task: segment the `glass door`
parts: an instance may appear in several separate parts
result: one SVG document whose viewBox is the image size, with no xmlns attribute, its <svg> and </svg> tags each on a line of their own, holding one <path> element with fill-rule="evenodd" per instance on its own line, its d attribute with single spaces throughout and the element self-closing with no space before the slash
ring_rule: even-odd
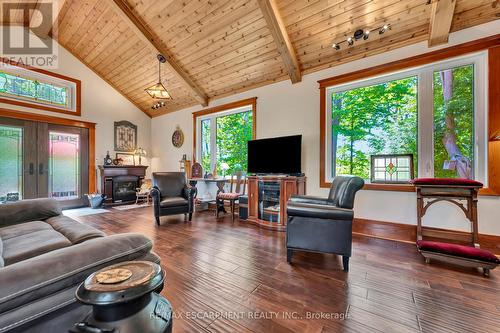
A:
<svg viewBox="0 0 500 333">
<path fill-rule="evenodd" d="M 19 126 L 5 125 L 0 123 L 0 150 L 1 154 L 0 165 L 0 202 L 16 201 L 23 198 L 23 127 Z"/>
<path fill-rule="evenodd" d="M 88 129 L 30 121 L 6 118 L 0 118 L 0 203 L 25 199 L 49 197 L 59 200 L 64 208 L 81 206 L 85 204 L 83 197 L 88 191 L 89 186 L 88 171 Z"/>
<path fill-rule="evenodd" d="M 47 151 L 40 160 L 43 175 L 39 181 L 39 186 L 43 188 L 43 192 L 47 191 L 47 196 L 59 200 L 64 207 L 77 206 L 83 204 L 83 197 L 88 187 L 88 130 L 84 129 L 66 126 L 49 124 L 46 132 L 43 136 L 43 142 L 39 142 L 42 149 Z"/>
</svg>

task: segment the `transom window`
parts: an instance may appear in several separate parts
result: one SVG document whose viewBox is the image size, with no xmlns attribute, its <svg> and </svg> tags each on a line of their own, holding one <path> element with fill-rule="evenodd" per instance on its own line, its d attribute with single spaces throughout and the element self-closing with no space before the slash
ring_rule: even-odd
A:
<svg viewBox="0 0 500 333">
<path fill-rule="evenodd" d="M 335 175 L 350 174 L 359 176 L 368 181 L 371 177 L 371 157 L 375 155 L 384 155 L 413 154 L 415 177 L 443 177 L 476 179 L 486 183 L 487 177 L 486 106 L 486 52 L 474 55 L 436 63 L 392 74 L 336 86 L 326 89 L 326 154 L 325 179 L 331 181 Z"/>
<path fill-rule="evenodd" d="M 205 173 L 212 173 L 215 167 L 217 167 L 217 174 L 221 175 L 224 173 L 228 175 L 236 171 L 247 171 L 247 141 L 254 139 L 255 105 L 255 99 L 250 99 L 247 105 L 245 101 L 229 104 L 227 108 L 223 106 L 213 110 L 216 112 L 202 111 L 204 115 L 193 114 L 196 120 L 196 159 L 202 166 Z"/>
<path fill-rule="evenodd" d="M 2 62 L 0 65 L 0 100 L 3 102 L 38 108 L 43 108 L 44 110 L 55 111 L 77 115 L 80 115 L 79 103 L 79 99 L 77 95 L 79 92 L 80 81 L 61 76 L 41 70 L 29 69 L 19 66 Z"/>
</svg>

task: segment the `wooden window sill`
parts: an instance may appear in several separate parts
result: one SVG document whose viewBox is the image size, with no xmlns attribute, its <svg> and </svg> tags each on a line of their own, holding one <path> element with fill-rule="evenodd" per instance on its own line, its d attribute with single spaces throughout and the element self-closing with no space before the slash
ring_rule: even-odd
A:
<svg viewBox="0 0 500 333">
<path fill-rule="evenodd" d="M 383 191 L 406 192 L 415 192 L 415 187 L 411 184 L 380 184 L 366 183 L 362 189 L 363 190 Z M 500 191 L 495 190 L 490 188 L 483 188 L 479 190 L 479 195 L 484 196 L 500 196 Z M 324 183 L 320 186 L 323 188 L 331 188 L 331 183 Z"/>
</svg>

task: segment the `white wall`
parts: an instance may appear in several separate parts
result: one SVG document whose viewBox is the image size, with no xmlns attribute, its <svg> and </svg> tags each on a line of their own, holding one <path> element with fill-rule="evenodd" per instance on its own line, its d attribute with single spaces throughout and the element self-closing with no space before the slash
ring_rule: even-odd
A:
<svg viewBox="0 0 500 333">
<path fill-rule="evenodd" d="M 328 189 L 319 188 L 319 97 L 318 80 L 362 69 L 424 53 L 438 48 L 429 49 L 426 42 L 416 44 L 304 76 L 302 82 L 292 85 L 289 80 L 255 89 L 211 102 L 210 107 L 234 101 L 257 96 L 257 138 L 271 137 L 284 135 L 303 134 L 303 154 L 302 167 L 307 177 L 307 193 L 313 195 L 327 195 Z M 201 109 L 201 107 L 193 107 L 152 119 L 152 136 L 156 139 L 152 140 L 152 171 L 174 171 L 179 169 L 179 161 L 184 153 L 192 157 L 192 113 Z M 375 191 L 361 191 L 356 200 L 355 217 L 384 221 L 412 224 L 416 224 L 416 199 L 414 193 Z M 425 219 L 425 225 L 461 230 L 467 230 L 469 224 L 458 207 L 445 203 L 430 208 Z M 481 233 L 500 235 L 500 226 L 498 222 L 500 214 L 500 197 L 481 197 L 479 201 L 479 228 Z M 450 44 L 441 47 L 447 47 L 498 33 L 500 29 L 500 20 L 455 33 L 450 36 Z M 175 148 L 171 143 L 171 136 L 176 126 L 180 126 L 185 135 L 185 144 L 180 148 Z"/>
<path fill-rule="evenodd" d="M 143 147 L 149 153 L 151 150 L 151 119 L 108 84 L 65 49 L 59 45 L 58 64 L 58 69 L 50 69 L 50 71 L 81 80 L 82 88 L 81 92 L 82 100 L 82 104 L 81 117 L 23 107 L 18 107 L 10 104 L 0 103 L 0 108 L 5 108 L 48 115 L 52 116 L 83 120 L 97 123 L 96 128 L 96 166 L 102 164 L 106 151 L 110 150 L 110 155 L 114 158 L 114 121 L 127 120 L 138 126 L 138 146 Z M 141 164 L 148 165 L 149 159 L 143 160 Z M 99 171 L 95 173 L 99 178 Z M 100 185 L 98 180 L 97 184 Z"/>
</svg>

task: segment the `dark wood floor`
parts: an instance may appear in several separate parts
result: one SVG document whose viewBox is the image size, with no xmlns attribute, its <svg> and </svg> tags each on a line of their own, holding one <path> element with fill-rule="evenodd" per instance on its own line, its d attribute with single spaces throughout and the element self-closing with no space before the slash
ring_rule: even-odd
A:
<svg viewBox="0 0 500 333">
<path fill-rule="evenodd" d="M 412 245 L 355 236 L 349 274 L 341 271 L 341 259 L 332 255 L 296 253 L 293 266 L 286 263 L 285 234 L 269 231 L 238 221 L 231 223 L 229 216 L 216 221 L 212 214 L 196 213 L 192 223 L 185 223 L 182 216 L 162 218 L 162 227 L 155 227 L 152 215 L 152 208 L 148 207 L 125 211 L 111 209 L 110 213 L 82 217 L 78 219 L 108 233 L 139 232 L 155 240 L 154 251 L 160 255 L 167 279 L 163 294 L 173 305 L 175 311 L 174 332 L 420 332 L 500 332 L 500 271 L 491 271 L 491 278 L 485 278 L 475 270 L 435 264 L 426 265 Z M 342 319 L 346 312 L 349 318 Z"/>
</svg>

